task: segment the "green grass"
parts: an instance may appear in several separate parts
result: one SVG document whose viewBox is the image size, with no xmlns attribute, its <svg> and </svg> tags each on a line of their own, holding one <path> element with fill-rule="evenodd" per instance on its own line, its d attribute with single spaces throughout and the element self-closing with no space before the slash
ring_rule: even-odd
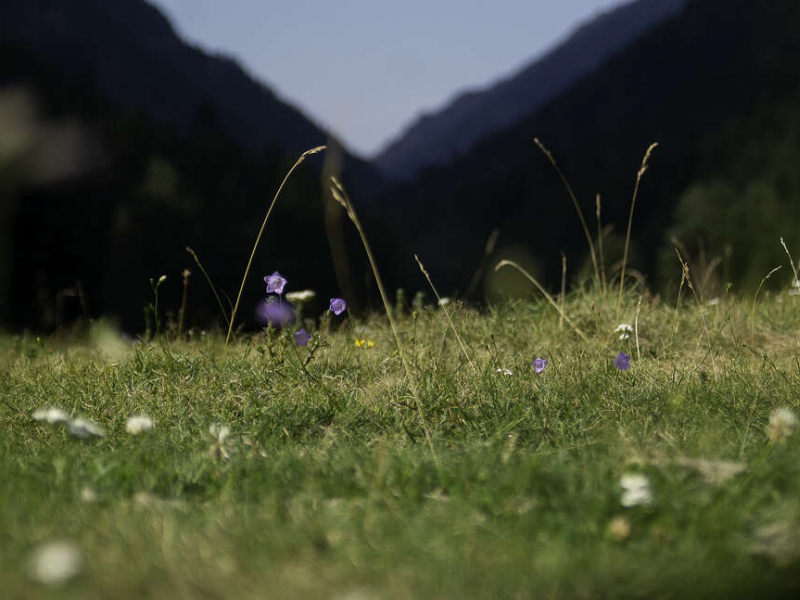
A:
<svg viewBox="0 0 800 600">
<path fill-rule="evenodd" d="M 614 335 L 616 299 L 576 292 L 565 301 L 565 311 L 590 341 L 582 341 L 544 301 L 515 301 L 482 313 L 454 305 L 453 320 L 476 366 L 467 361 L 440 309 L 396 314 L 418 397 L 414 399 L 385 317 L 353 322 L 360 335 L 377 343 L 374 348 L 356 348 L 350 325 L 320 326 L 320 346 L 304 372 L 286 333 L 236 337 L 226 353 L 222 332 L 142 345 L 108 353 L 108 344 L 47 339 L 0 337 L 0 567 L 4 598 L 652 598 L 789 596 L 800 587 L 800 433 L 772 442 L 765 433 L 772 410 L 784 406 L 800 413 L 800 311 L 795 297 L 761 294 L 757 304 L 730 296 L 700 311 L 692 299 L 679 309 L 645 297 L 638 317 L 639 347 Z M 37 544 L 58 539 L 73 540 L 85 557 L 82 573 L 62 586 L 50 588 L 29 580 L 28 559 Z M 33 421 L 31 412 L 48 404 L 90 418 L 107 432 L 96 441 L 72 439 L 64 428 Z M 626 508 L 621 505 L 620 475 L 644 472 L 652 485 L 653 503 Z M 739 461 L 747 470 L 719 484 L 709 480 L 686 459 Z M 126 417 L 142 412 L 154 418 L 154 431 L 136 437 L 125 433 Z M 213 422 L 231 427 L 224 460 L 207 431 Z M 621 349 L 634 356 L 629 372 L 615 370 L 612 360 Z M 638 298 L 631 294 L 623 301 L 623 321 L 634 322 Z M 539 355 L 551 361 L 543 374 L 535 375 L 529 363 Z M 96 492 L 96 501 L 81 500 L 86 489 Z"/>
</svg>

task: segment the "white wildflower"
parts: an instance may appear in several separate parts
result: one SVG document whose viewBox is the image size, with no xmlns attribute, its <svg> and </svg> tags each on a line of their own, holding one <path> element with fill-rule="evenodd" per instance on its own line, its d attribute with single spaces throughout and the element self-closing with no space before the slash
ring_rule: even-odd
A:
<svg viewBox="0 0 800 600">
<path fill-rule="evenodd" d="M 83 439 L 86 439 L 94 437 L 103 437 L 104 435 L 103 431 L 94 423 L 88 419 L 78 418 L 68 422 L 68 432 L 75 437 Z"/>
<path fill-rule="evenodd" d="M 38 409 L 32 414 L 32 418 L 37 421 L 43 421 L 52 425 L 66 423 L 69 421 L 69 417 L 67 413 L 58 408 L 52 407 L 42 409 Z"/>
<path fill-rule="evenodd" d="M 649 480 L 644 474 L 633 473 L 635 474 L 626 474 L 621 477 L 620 484 L 623 490 L 621 501 L 622 506 L 629 507 L 649 504 L 653 500 Z"/>
<path fill-rule="evenodd" d="M 615 333 L 619 333 L 619 340 L 625 340 L 629 339 L 634 331 L 634 329 L 632 325 L 626 323 L 622 323 L 617 326 L 614 330 Z"/>
<path fill-rule="evenodd" d="M 215 460 L 227 460 L 230 456 L 230 454 L 227 447 L 226 447 L 230 433 L 229 427 L 218 423 L 214 423 L 209 428 L 209 433 L 214 439 L 214 440 L 208 450 L 208 455 Z"/>
<path fill-rule="evenodd" d="M 97 502 L 98 498 L 97 492 L 93 489 L 88 487 L 84 487 L 81 491 L 81 499 L 83 502 L 92 503 Z"/>
<path fill-rule="evenodd" d="M 703 459 L 688 459 L 684 458 L 677 461 L 678 465 L 698 471 L 705 479 L 709 483 L 716 485 L 721 485 L 733 477 L 742 473 L 747 469 L 747 465 L 741 462 L 727 461 L 715 461 Z"/>
<path fill-rule="evenodd" d="M 126 431 L 132 435 L 137 435 L 141 433 L 151 431 L 153 428 L 153 423 L 151 418 L 146 415 L 136 415 L 128 418 L 126 425 Z"/>
<path fill-rule="evenodd" d="M 500 368 L 496 369 L 496 372 L 501 374 L 505 376 L 511 376 L 513 375 L 513 371 L 509 369 L 505 368 Z"/>
<path fill-rule="evenodd" d="M 722 300 L 718 297 L 714 297 L 714 298 L 709 299 L 707 303 L 708 306 L 715 306 L 720 304 Z"/>
<path fill-rule="evenodd" d="M 441 297 L 438 302 L 439 306 L 443 307 L 448 305 L 449 303 L 450 305 L 451 299 L 448 297 Z"/>
<path fill-rule="evenodd" d="M 58 541 L 44 544 L 35 549 L 29 560 L 29 571 L 31 578 L 40 583 L 48 585 L 61 585 L 80 573 L 83 565 L 83 559 L 80 551 L 73 543 L 65 541 Z"/>
<path fill-rule="evenodd" d="M 215 439 L 217 443 L 221 444 L 225 443 L 230 434 L 230 429 L 228 426 L 218 423 L 213 423 L 209 428 L 209 432 L 214 439 Z"/>
<path fill-rule="evenodd" d="M 788 408 L 780 408 L 773 411 L 769 419 L 769 424 L 766 429 L 767 434 L 770 439 L 774 441 L 780 441 L 787 438 L 792 434 L 794 429 L 797 425 L 797 418 L 794 412 Z"/>
<path fill-rule="evenodd" d="M 316 296 L 316 292 L 312 290 L 309 289 L 305 290 L 289 292 L 284 296 L 289 302 L 300 303 L 308 301 L 312 299 Z"/>
</svg>

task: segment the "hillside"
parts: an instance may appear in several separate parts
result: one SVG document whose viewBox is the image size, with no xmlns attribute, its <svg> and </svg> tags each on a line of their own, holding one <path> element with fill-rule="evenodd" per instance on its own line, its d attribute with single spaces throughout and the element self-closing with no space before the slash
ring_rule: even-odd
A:
<svg viewBox="0 0 800 600">
<path fill-rule="evenodd" d="M 596 69 L 611 56 L 644 34 L 658 23 L 676 14 L 687 0 L 637 0 L 601 14 L 575 31 L 565 40 L 543 56 L 534 60 L 519 71 L 487 88 L 463 93 L 443 108 L 421 117 L 378 154 L 374 162 L 387 177 L 403 181 L 412 180 L 423 168 L 445 164 L 465 153 L 479 140 L 525 117 Z"/>
<path fill-rule="evenodd" d="M 176 311 L 180 301 L 181 272 L 188 267 L 194 271 L 189 320 L 207 325 L 221 318 L 209 289 L 184 246 L 194 247 L 222 293 L 234 294 L 267 204 L 290 166 L 303 150 L 328 142 L 328 134 L 227 58 L 208 54 L 181 41 L 159 11 L 142 0 L 42 2 L 0 2 L 0 125 L 9 124 L 4 134 L 23 132 L 22 143 L 8 155 L 0 153 L 0 190 L 3 194 L 0 231 L 0 323 L 13 328 L 30 327 L 47 330 L 81 317 L 116 316 L 132 332 L 143 328 L 142 308 L 153 299 L 148 280 L 167 272 L 171 284 L 162 291 Z M 342 282 L 328 242 L 332 226 L 338 244 L 347 246 L 350 229 L 339 226 L 341 211 L 325 216 L 321 178 L 324 157 L 317 156 L 297 171 L 274 215 L 280 220 L 259 254 L 245 300 L 251 306 L 259 290 L 257 273 L 295 264 L 333 295 Z M 341 175 L 357 201 L 365 202 L 384 185 L 383 178 L 369 165 L 344 151 L 340 156 Z M 41 166 L 75 162 L 44 181 Z M 292 284 L 305 285 L 301 275 Z M 248 308 L 243 321 L 251 321 Z"/>
<path fill-rule="evenodd" d="M 603 222 L 617 228 L 606 242 L 609 266 L 618 260 L 635 176 L 646 148 L 653 142 L 660 142 L 642 186 L 634 222 L 634 257 L 637 268 L 662 280 L 677 277 L 680 271 L 668 238 L 671 233 L 679 233 L 690 254 L 723 260 L 717 275 L 733 282 L 755 284 L 781 259 L 776 237 L 797 231 L 800 188 L 796 167 L 800 146 L 800 83 L 795 66 L 800 58 L 800 6 L 790 0 L 777 0 L 766 5 L 749 0 L 692 0 L 678 17 L 664 22 L 591 75 L 542 107 L 537 113 L 482 141 L 468 154 L 448 166 L 429 170 L 385 202 L 387 206 L 403 205 L 397 216 L 409 241 L 406 253 L 417 252 L 426 258 L 441 286 L 464 291 L 478 264 L 487 238 L 494 227 L 501 229 L 499 256 L 509 246 L 524 247 L 530 263 L 549 283 L 557 283 L 561 272 L 560 250 L 566 251 L 574 275 L 588 251 L 575 211 L 553 169 L 532 141 L 536 135 L 551 149 L 574 186 L 593 231 L 596 193 L 602 194 Z M 423 284 L 410 260 L 400 265 L 412 286 Z"/>
</svg>

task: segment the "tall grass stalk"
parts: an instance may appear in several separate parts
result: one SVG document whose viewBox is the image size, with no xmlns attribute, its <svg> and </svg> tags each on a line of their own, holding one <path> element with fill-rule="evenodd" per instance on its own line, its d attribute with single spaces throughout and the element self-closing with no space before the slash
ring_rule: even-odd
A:
<svg viewBox="0 0 800 600">
<path fill-rule="evenodd" d="M 425 437 L 435 462 L 439 464 L 429 427 L 424 422 L 423 406 L 419 396 L 416 384 L 411 372 L 403 346 L 398 331 L 389 299 L 378 270 L 377 264 L 367 239 L 366 234 L 358 218 L 350 199 L 341 183 L 335 177 L 331 177 L 331 190 L 333 198 L 341 205 L 357 230 L 359 234 L 373 272 L 384 306 L 409 385 L 416 403 L 418 411 L 423 422 Z"/>
<path fill-rule="evenodd" d="M 715 358 L 713 352 L 713 346 L 708 329 L 703 305 L 692 282 L 688 266 L 677 247 L 675 249 L 676 253 L 684 271 L 686 278 L 686 284 L 692 292 L 697 304 L 701 318 L 704 335 L 705 335 L 709 349 L 709 353 L 711 357 L 712 365 L 714 372 L 715 380 L 718 376 Z"/>
<path fill-rule="evenodd" d="M 751 339 L 755 338 L 754 337 L 754 320 L 755 314 L 756 302 L 758 295 L 766 281 L 771 278 L 772 275 L 782 268 L 781 266 L 777 266 L 770 271 L 761 281 L 754 295 L 751 309 L 750 320 L 750 331 Z"/>
<path fill-rule="evenodd" d="M 227 326 L 230 324 L 230 320 L 227 314 L 224 306 L 210 277 L 200 261 L 195 251 L 187 245 L 186 250 L 192 257 L 208 283 L 217 302 L 223 317 Z"/>
<path fill-rule="evenodd" d="M 509 266 L 515 268 L 524 276 L 536 286 L 536 287 L 556 310 L 560 316 L 564 319 L 581 338 L 585 342 L 589 342 L 587 337 L 569 318 L 558 304 L 537 280 L 518 264 L 509 260 L 501 260 L 495 267 L 496 272 L 502 267 Z"/>
<path fill-rule="evenodd" d="M 626 235 L 620 279 L 620 283 L 616 311 L 616 315 L 618 320 L 621 305 L 627 259 L 632 226 L 632 221 L 637 198 L 641 180 L 648 168 L 648 162 L 652 152 L 659 144 L 653 143 L 648 148 L 645 154 L 640 168 L 637 175 L 629 214 Z"/>
<path fill-rule="evenodd" d="M 441 308 L 445 315 L 450 327 L 453 331 L 464 355 L 476 374 L 479 374 L 479 371 L 467 350 L 465 345 L 452 320 L 447 307 L 441 304 L 441 298 L 433 283 L 431 278 L 418 256 L 415 253 L 414 257 L 422 273 L 428 282 L 437 300 L 437 303 Z"/>
<path fill-rule="evenodd" d="M 598 192 L 596 196 L 596 210 L 597 232 L 597 241 L 600 267 L 601 287 L 604 297 L 607 293 L 606 271 L 604 258 L 603 239 L 601 216 L 601 196 Z"/>
<path fill-rule="evenodd" d="M 561 305 L 561 313 L 559 317 L 559 330 L 563 330 L 564 313 L 564 309 L 566 297 L 566 290 L 567 268 L 567 258 L 565 254 L 561 251 L 562 261 L 561 293 L 560 301 Z"/>
<path fill-rule="evenodd" d="M 595 283 L 598 289 L 601 289 L 599 266 L 594 246 L 590 232 L 572 187 L 555 160 L 551 153 L 538 138 L 534 138 L 534 142 L 548 159 L 560 178 L 567 191 L 569 196 L 572 201 L 577 213 L 589 246 L 590 255 L 593 266 L 595 278 Z"/>
<path fill-rule="evenodd" d="M 225 349 L 227 349 L 235 321 L 236 316 L 245 284 L 248 275 L 257 249 L 270 216 L 273 209 L 281 192 L 289 178 L 296 168 L 309 156 L 324 151 L 327 147 L 323 145 L 311 149 L 304 152 L 297 160 L 285 176 L 272 200 L 258 234 L 244 273 L 236 301 L 234 305 L 229 324 L 225 342 Z"/>
</svg>

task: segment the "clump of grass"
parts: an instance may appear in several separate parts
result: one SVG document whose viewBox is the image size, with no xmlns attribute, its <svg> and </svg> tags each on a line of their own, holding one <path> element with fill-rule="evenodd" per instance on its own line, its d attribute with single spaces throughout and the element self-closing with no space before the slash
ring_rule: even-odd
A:
<svg viewBox="0 0 800 600">
<path fill-rule="evenodd" d="M 439 307 L 419 307 L 414 314 L 392 313 L 399 338 L 418 337 L 406 358 L 420 364 L 417 383 L 426 402 L 426 427 L 437 450 L 435 458 L 408 419 L 408 395 L 388 331 L 369 352 L 353 352 L 349 330 L 330 331 L 304 373 L 296 364 L 290 337 L 277 335 L 266 349 L 263 334 L 248 336 L 222 359 L 226 336 L 210 334 L 195 342 L 141 343 L 115 358 L 66 340 L 0 337 L 0 530 L 9 532 L 0 560 L 7 597 L 49 595 L 28 576 L 26 565 L 40 544 L 67 538 L 83 556 L 82 573 L 51 593 L 83 598 L 171 597 L 199 589 L 206 598 L 258 598 L 268 592 L 285 598 L 346 596 L 360 590 L 380 597 L 524 597 L 557 592 L 566 596 L 789 595 L 794 589 L 800 553 L 796 542 L 800 436 L 794 417 L 800 410 L 799 340 L 794 334 L 795 306 L 759 295 L 756 307 L 733 296 L 713 311 L 688 302 L 680 311 L 626 292 L 624 303 L 636 307 L 637 357 L 625 372 L 613 368 L 612 357 L 634 345 L 599 327 L 565 337 L 550 298 L 502 303 L 483 313 L 470 311 L 464 327 L 479 358 L 504 367 L 511 375 L 472 369 L 461 347 L 441 345 L 441 313 Z M 105 438 L 72 438 L 63 423 L 33 420 L 33 412 L 50 406 L 92 421 L 104 430 Z M 590 322 L 596 292 L 567 293 L 562 309 L 575 323 Z M 695 343 L 712 332 L 719 376 L 711 378 Z M 130 435 L 130 416 L 147 415 L 155 425 L 145 433 Z M 740 341 L 752 326 L 761 344 L 754 353 Z M 646 482 L 647 494 L 633 502 L 630 481 Z M 364 327 L 378 332 L 385 316 L 365 316 Z M 536 374 L 529 360 L 546 355 L 548 367 Z M 502 384 L 501 394 L 486 394 L 489 377 Z M 662 348 L 676 318 L 679 325 L 672 346 Z M 701 582 L 687 592 L 683 581 Z"/>
</svg>

